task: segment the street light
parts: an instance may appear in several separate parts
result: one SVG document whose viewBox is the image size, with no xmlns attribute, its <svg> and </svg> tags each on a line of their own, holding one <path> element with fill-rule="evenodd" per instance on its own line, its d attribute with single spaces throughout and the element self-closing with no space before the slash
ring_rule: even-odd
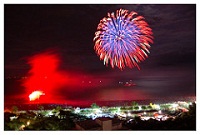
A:
<svg viewBox="0 0 200 135">
<path fill-rule="evenodd" d="M 27 126 L 31 125 L 30 124 L 30 121 L 27 121 Z"/>
<path fill-rule="evenodd" d="M 162 112 L 163 111 L 159 110 L 158 113 L 161 114 Z"/>
</svg>

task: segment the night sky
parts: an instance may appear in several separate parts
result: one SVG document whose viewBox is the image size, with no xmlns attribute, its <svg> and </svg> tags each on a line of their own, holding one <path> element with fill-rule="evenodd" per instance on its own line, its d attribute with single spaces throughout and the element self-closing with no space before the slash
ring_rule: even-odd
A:
<svg viewBox="0 0 200 135">
<path fill-rule="evenodd" d="M 31 67 L 27 63 L 27 58 L 47 50 L 56 50 L 61 59 L 60 69 L 74 75 L 81 74 L 84 78 L 89 76 L 96 81 L 102 80 L 105 82 L 102 87 L 93 86 L 79 90 L 76 88 L 70 90 L 62 89 L 57 94 L 58 100 L 62 93 L 62 99 L 71 101 L 91 99 L 92 100 L 129 100 L 181 96 L 196 96 L 196 4 L 152 4 L 122 5 L 108 4 L 102 5 L 92 4 L 88 5 L 86 4 L 72 5 L 68 4 L 46 5 L 18 5 L 4 4 L 4 69 L 5 77 L 12 76 L 26 76 Z M 105 66 L 94 51 L 94 44 L 93 40 L 95 31 L 100 20 L 107 15 L 108 12 L 114 12 L 121 7 L 130 11 L 135 11 L 140 15 L 144 16 L 145 20 L 153 30 L 154 42 L 151 46 L 149 57 L 144 61 L 139 64 L 141 71 L 136 68 L 131 69 L 127 68 L 122 71 L 117 68 L 113 69 L 109 66 Z M 18 95 L 23 95 L 24 89 L 22 88 L 17 90 L 5 87 L 5 96 Z M 131 80 L 138 86 L 131 88 L 117 87 L 118 81 L 127 81 Z"/>
</svg>

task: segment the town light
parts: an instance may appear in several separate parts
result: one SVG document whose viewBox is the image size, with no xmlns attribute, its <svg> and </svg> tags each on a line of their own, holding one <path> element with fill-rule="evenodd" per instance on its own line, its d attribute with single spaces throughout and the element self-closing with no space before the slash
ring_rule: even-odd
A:
<svg viewBox="0 0 200 135">
<path fill-rule="evenodd" d="M 24 130 L 25 126 L 24 124 L 20 126 L 19 130 Z"/>
<path fill-rule="evenodd" d="M 52 111 L 49 111 L 48 114 L 48 116 L 53 115 Z"/>
<path fill-rule="evenodd" d="M 30 125 L 30 121 L 28 121 L 27 124 L 28 127 Z"/>
<path fill-rule="evenodd" d="M 163 111 L 159 110 L 158 113 L 161 114 L 162 112 Z"/>
<path fill-rule="evenodd" d="M 75 109 L 75 113 L 80 113 L 80 111 L 81 111 L 79 107 L 78 107 Z"/>
<path fill-rule="evenodd" d="M 178 104 L 172 104 L 173 109 L 174 108 L 178 107 Z"/>
</svg>

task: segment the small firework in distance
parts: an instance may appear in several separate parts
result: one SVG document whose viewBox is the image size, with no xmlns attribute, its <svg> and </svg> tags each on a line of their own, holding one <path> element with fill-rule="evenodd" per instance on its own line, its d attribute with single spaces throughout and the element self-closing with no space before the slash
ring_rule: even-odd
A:
<svg viewBox="0 0 200 135">
<path fill-rule="evenodd" d="M 138 63 L 145 60 L 148 56 L 150 45 L 149 43 L 153 43 L 153 36 L 152 30 L 142 16 L 138 16 L 136 12 L 132 12 L 128 13 L 128 10 L 121 9 L 116 11 L 116 15 L 113 13 L 108 13 L 108 17 L 104 17 L 99 23 L 97 28 L 97 32 L 95 32 L 94 42 L 95 42 L 94 50 L 95 50 L 100 59 L 104 61 L 104 65 L 108 65 L 109 61 L 112 68 L 117 67 L 121 70 L 123 70 L 126 66 L 130 68 L 136 67 L 140 70 Z"/>
<path fill-rule="evenodd" d="M 46 94 L 41 91 L 36 91 L 32 92 L 29 96 L 29 100 L 32 101 L 33 101 L 40 98 L 41 95 L 45 95 Z"/>
</svg>

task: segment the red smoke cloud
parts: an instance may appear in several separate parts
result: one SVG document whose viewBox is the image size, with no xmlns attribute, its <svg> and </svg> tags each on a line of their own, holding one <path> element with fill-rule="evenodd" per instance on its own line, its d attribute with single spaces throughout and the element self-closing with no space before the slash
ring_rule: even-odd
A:
<svg viewBox="0 0 200 135">
<path fill-rule="evenodd" d="M 26 96 L 27 100 L 31 101 L 31 103 L 39 103 L 37 102 L 44 103 L 56 103 L 56 101 L 61 100 L 64 102 L 65 99 L 66 101 L 66 97 L 70 97 L 71 96 L 66 93 L 70 94 L 79 92 L 83 90 L 90 90 L 85 88 L 103 87 L 102 86 L 107 84 L 110 83 L 110 80 L 103 78 L 101 78 L 87 74 L 78 73 L 72 72 L 68 72 L 65 70 L 60 70 L 59 67 L 61 63 L 59 55 L 53 51 L 48 51 L 43 53 L 37 54 L 29 58 L 28 59 L 28 64 L 30 65 L 30 69 L 27 75 L 27 79 L 24 79 L 22 84 L 25 88 L 26 92 Z M 34 96 L 34 92 L 38 92 L 36 91 L 40 91 L 42 94 L 37 95 L 36 98 L 31 98 Z"/>
<path fill-rule="evenodd" d="M 60 63 L 59 56 L 56 54 L 52 52 L 46 52 L 44 53 L 38 54 L 33 56 L 28 59 L 28 63 L 31 67 L 31 68 L 28 73 L 28 77 L 23 83 L 28 95 L 35 91 L 41 91 L 46 94 L 40 99 L 42 101 L 51 99 L 55 93 L 54 91 L 55 91 L 64 86 L 68 83 L 68 79 L 69 79 L 66 74 L 66 73 L 58 69 Z"/>
</svg>

